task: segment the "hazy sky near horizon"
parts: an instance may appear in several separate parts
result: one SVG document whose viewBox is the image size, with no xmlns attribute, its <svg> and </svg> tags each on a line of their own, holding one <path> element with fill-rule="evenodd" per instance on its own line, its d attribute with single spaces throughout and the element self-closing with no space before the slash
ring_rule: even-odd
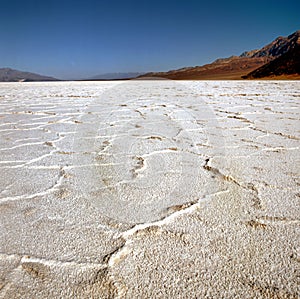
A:
<svg viewBox="0 0 300 299">
<path fill-rule="evenodd" d="M 244 51 L 259 48 L 281 35 L 286 36 L 300 29 L 300 0 L 281 1 L 275 0 L 229 1 L 212 1 L 128 0 L 124 1 L 94 0 L 53 0 L 49 1 L 37 0 L 0 0 L 0 35 L 1 39 L 0 56 L 0 67 L 7 67 L 44 74 L 66 79 L 90 77 L 94 75 L 111 72 L 162 71 L 188 66 L 201 65 L 222 57 L 239 54 Z"/>
</svg>

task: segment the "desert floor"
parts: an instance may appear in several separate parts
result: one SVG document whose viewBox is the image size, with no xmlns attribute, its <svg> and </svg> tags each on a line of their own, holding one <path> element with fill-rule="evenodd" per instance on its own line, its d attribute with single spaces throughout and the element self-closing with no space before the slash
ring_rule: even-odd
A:
<svg viewBox="0 0 300 299">
<path fill-rule="evenodd" d="M 298 298 L 300 293 L 299 282 L 300 241 L 299 218 L 299 142 L 300 84 L 295 81 L 186 81 L 182 82 L 164 80 L 156 81 L 78 82 L 36 83 L 0 83 L 0 298 L 242 298 Z"/>
</svg>

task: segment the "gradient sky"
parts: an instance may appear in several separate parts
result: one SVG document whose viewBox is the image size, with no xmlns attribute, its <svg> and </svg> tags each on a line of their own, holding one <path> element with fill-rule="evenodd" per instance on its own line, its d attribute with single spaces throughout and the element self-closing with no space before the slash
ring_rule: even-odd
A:
<svg viewBox="0 0 300 299">
<path fill-rule="evenodd" d="M 7 67 L 49 75 L 61 78 L 83 78 L 109 72 L 161 71 L 187 66 L 202 65 L 218 58 L 239 54 L 244 51 L 259 48 L 281 35 L 286 36 L 300 29 L 300 1 L 255 0 L 249 1 L 209 1 L 129 0 L 82 0 L 0 0 L 0 67 Z"/>
</svg>

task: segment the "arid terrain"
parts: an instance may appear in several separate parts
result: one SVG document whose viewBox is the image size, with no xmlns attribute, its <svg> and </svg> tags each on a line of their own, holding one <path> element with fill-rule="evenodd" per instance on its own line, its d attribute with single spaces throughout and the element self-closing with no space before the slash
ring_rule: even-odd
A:
<svg viewBox="0 0 300 299">
<path fill-rule="evenodd" d="M 298 298 L 300 293 L 299 284 L 300 237 L 299 220 L 299 139 L 300 86 L 298 81 L 207 81 L 135 80 L 137 81 L 93 82 L 0 83 L 0 298 L 129 298 Z"/>
<path fill-rule="evenodd" d="M 300 57 L 299 53 L 300 49 L 300 29 L 287 37 L 279 37 L 270 43 L 260 49 L 243 52 L 240 56 L 233 56 L 226 58 L 216 60 L 212 63 L 201 66 L 187 67 L 166 72 L 153 72 L 142 75 L 142 77 L 158 77 L 176 80 L 236 80 L 247 79 L 288 80 L 286 79 L 296 80 L 300 79 Z"/>
</svg>

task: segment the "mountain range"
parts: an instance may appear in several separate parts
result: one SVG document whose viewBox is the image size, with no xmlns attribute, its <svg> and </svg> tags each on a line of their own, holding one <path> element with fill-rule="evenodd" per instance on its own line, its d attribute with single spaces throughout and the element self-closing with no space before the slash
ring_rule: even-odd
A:
<svg viewBox="0 0 300 299">
<path fill-rule="evenodd" d="M 273 77 L 288 76 L 292 76 L 296 74 L 300 75 L 300 37 L 298 37 L 298 42 L 290 49 L 281 55 L 277 58 L 269 62 L 245 76 L 242 77 L 246 79 Z"/>
<path fill-rule="evenodd" d="M 277 37 L 274 41 L 259 49 L 244 52 L 239 56 L 233 56 L 226 58 L 220 58 L 211 63 L 200 66 L 189 67 L 163 72 L 156 72 L 142 73 L 138 72 L 124 73 L 110 73 L 94 76 L 85 80 L 116 80 L 136 78 L 143 79 L 166 78 L 180 80 L 223 80 L 246 79 L 300 79 L 300 29 L 287 37 Z M 17 82 L 40 81 L 59 81 L 58 79 L 51 77 L 28 72 L 24 72 L 7 68 L 0 68 L 0 82 Z"/>
<path fill-rule="evenodd" d="M 281 76 L 281 78 L 292 76 L 295 78 L 300 78 L 300 71 L 299 67 L 300 59 L 299 51 L 300 41 L 300 29 L 287 37 L 279 37 L 272 42 L 260 49 L 248 51 L 243 53 L 239 56 L 232 56 L 228 58 L 218 59 L 212 63 L 201 66 L 187 67 L 166 72 L 153 72 L 144 74 L 142 77 L 157 77 L 181 80 L 179 79 L 201 80 L 236 79 L 275 78 L 279 78 L 275 76 Z"/>
<path fill-rule="evenodd" d="M 20 71 L 9 68 L 0 68 L 0 82 L 24 82 L 43 81 L 58 81 L 58 79 L 52 77 L 46 76 L 41 75 L 33 73 Z"/>
</svg>

